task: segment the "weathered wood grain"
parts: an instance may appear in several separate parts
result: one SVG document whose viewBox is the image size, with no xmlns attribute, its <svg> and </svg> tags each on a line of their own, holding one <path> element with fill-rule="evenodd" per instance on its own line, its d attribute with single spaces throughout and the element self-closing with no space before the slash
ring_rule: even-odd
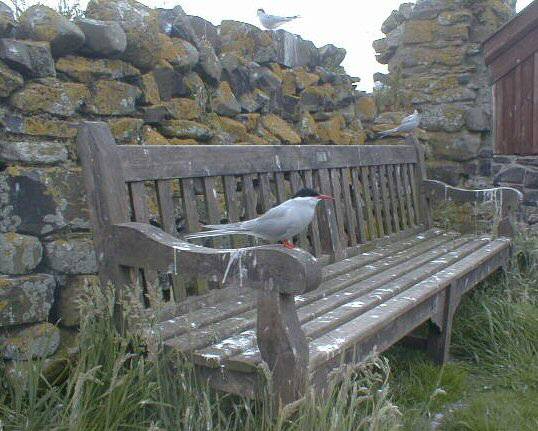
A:
<svg viewBox="0 0 538 431">
<path fill-rule="evenodd" d="M 122 164 L 125 180 L 130 182 L 149 179 L 191 178 L 209 176 L 256 174 L 260 172 L 283 172 L 363 166 L 375 165 L 381 163 L 416 163 L 416 154 L 407 146 L 292 146 L 288 145 L 276 146 L 214 146 L 210 145 L 198 146 L 133 146 L 125 145 L 117 149 Z"/>
</svg>

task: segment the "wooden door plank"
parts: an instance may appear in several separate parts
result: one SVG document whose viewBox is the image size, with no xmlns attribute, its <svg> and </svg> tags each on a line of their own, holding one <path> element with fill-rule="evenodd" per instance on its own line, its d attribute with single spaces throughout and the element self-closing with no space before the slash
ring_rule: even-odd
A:
<svg viewBox="0 0 538 431">
<path fill-rule="evenodd" d="M 532 132 L 532 148 L 530 154 L 538 154 L 538 51 L 534 55 L 534 72 L 532 94 L 532 123 L 533 127 Z"/>
</svg>

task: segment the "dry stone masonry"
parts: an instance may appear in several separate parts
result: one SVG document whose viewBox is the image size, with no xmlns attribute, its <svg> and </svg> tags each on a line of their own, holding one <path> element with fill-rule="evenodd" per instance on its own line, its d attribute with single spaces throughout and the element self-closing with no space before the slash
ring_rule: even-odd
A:
<svg viewBox="0 0 538 431">
<path fill-rule="evenodd" d="M 491 121 L 492 108 L 490 83 L 481 48 L 482 41 L 514 15 L 515 9 L 515 0 L 418 0 L 416 4 L 404 3 L 387 18 L 381 27 L 385 37 L 373 43 L 379 63 L 388 65 L 390 75 L 378 77 L 393 86 L 392 90 L 399 93 L 404 104 L 417 107 L 422 114 L 421 128 L 425 131 L 419 136 L 426 145 L 430 177 L 437 178 L 456 186 L 466 179 L 478 176 L 489 177 L 491 173 L 492 150 Z M 375 122 L 379 131 L 385 129 L 403 114 L 387 112 L 377 118 Z"/>
<path fill-rule="evenodd" d="M 245 23 L 225 20 L 218 28 L 202 18 L 189 16 L 178 6 L 172 9 L 151 9 L 133 0 L 91 0 L 83 17 L 72 21 L 43 5 L 31 6 L 16 21 L 10 8 L 0 2 L 0 230 L 0 355 L 15 360 L 52 354 L 59 345 L 58 328 L 49 324 L 58 322 L 61 328 L 75 328 L 79 322 L 77 299 L 91 286 L 96 285 L 96 259 L 89 229 L 88 210 L 74 143 L 78 123 L 83 119 L 107 121 L 118 144 L 149 145 L 315 144 L 363 144 L 367 135 L 360 121 L 371 121 L 375 114 L 374 100 L 355 90 L 352 84 L 358 79 L 347 76 L 340 66 L 346 51 L 329 44 L 319 49 L 311 42 L 285 31 L 267 32 Z"/>
</svg>

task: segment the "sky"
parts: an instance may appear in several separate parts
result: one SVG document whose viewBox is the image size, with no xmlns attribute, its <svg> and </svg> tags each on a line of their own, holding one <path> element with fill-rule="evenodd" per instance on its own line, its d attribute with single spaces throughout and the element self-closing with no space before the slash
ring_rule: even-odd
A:
<svg viewBox="0 0 538 431">
<path fill-rule="evenodd" d="M 304 39 L 311 40 L 319 47 L 331 43 L 348 51 L 343 64 L 348 74 L 362 78 L 358 88 L 370 92 L 373 85 L 372 75 L 376 72 L 386 72 L 386 67 L 376 62 L 372 42 L 384 36 L 380 30 L 381 25 L 393 9 L 397 9 L 404 0 L 333 0 L 329 1 L 296 0 L 140 0 L 148 6 L 170 8 L 180 3 L 187 14 L 200 16 L 218 25 L 222 20 L 229 19 L 246 22 L 260 26 L 255 11 L 261 7 L 268 13 L 278 15 L 301 15 L 301 19 L 287 24 L 281 28 L 299 35 Z M 518 12 L 533 0 L 518 0 Z M 40 0 L 52 7 L 57 6 L 58 0 Z M 80 6 L 84 6 L 87 0 L 82 0 Z"/>
</svg>

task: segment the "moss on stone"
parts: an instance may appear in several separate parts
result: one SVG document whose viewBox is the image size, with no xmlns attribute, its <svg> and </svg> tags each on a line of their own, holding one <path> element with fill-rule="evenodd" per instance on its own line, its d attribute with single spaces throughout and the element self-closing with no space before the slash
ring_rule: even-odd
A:
<svg viewBox="0 0 538 431">
<path fill-rule="evenodd" d="M 313 85 L 317 85 L 320 79 L 317 74 L 308 72 L 305 68 L 296 68 L 292 70 L 295 77 L 297 86 L 301 91 L 308 87 Z"/>
<path fill-rule="evenodd" d="M 171 115 L 174 119 L 197 120 L 201 117 L 202 113 L 199 104 L 196 100 L 185 98 L 174 98 L 164 103 Z"/>
<path fill-rule="evenodd" d="M 24 80 L 21 74 L 7 67 L 4 63 L 0 61 L 0 97 L 8 97 L 11 93 L 24 85 Z"/>
<path fill-rule="evenodd" d="M 360 119 L 364 121 L 373 121 L 377 113 L 377 109 L 375 101 L 372 96 L 365 96 L 360 98 L 357 102 L 357 112 Z"/>
<path fill-rule="evenodd" d="M 260 118 L 260 114 L 258 113 L 250 113 L 246 114 L 242 114 L 240 117 L 241 122 L 242 121 L 246 128 L 249 133 L 253 131 L 256 127 Z"/>
<path fill-rule="evenodd" d="M 411 20 L 404 23 L 403 39 L 403 43 L 408 44 L 428 43 L 433 41 L 439 26 L 436 20 Z"/>
<path fill-rule="evenodd" d="M 145 145 L 169 145 L 169 141 L 163 136 L 158 132 L 151 127 L 147 125 L 143 127 L 142 134 L 142 143 Z"/>
<path fill-rule="evenodd" d="M 12 95 L 11 100 L 12 105 L 21 110 L 27 112 L 45 112 L 55 115 L 68 117 L 74 115 L 89 97 L 89 92 L 86 86 L 82 84 L 70 83 L 64 83 L 54 79 L 43 79 L 38 82 L 34 82 L 30 83 L 23 88 Z"/>
<path fill-rule="evenodd" d="M 248 133 L 247 132 L 247 128 L 240 122 L 230 118 L 224 117 L 218 117 L 217 121 L 219 128 L 227 133 L 231 134 L 235 139 L 236 141 L 241 142 L 247 140 Z"/>
<path fill-rule="evenodd" d="M 85 108 L 87 112 L 94 114 L 105 115 L 129 115 L 136 111 L 136 101 L 141 94 L 140 90 L 136 87 L 122 82 L 117 81 L 99 80 L 91 86 L 91 96 L 87 103 Z"/>
<path fill-rule="evenodd" d="M 185 139 L 173 138 L 169 140 L 169 144 L 172 145 L 197 145 L 200 143 L 194 139 Z"/>
<path fill-rule="evenodd" d="M 160 97 L 159 89 L 155 80 L 153 73 L 149 73 L 142 75 L 138 81 L 138 85 L 142 92 L 142 103 L 149 105 L 154 105 L 159 104 L 161 100 Z"/>
<path fill-rule="evenodd" d="M 59 138 L 73 138 L 76 136 L 77 132 L 76 124 L 74 123 L 57 120 L 53 120 L 36 116 L 24 118 L 22 130 L 25 134 L 36 136 L 43 136 Z"/>
<path fill-rule="evenodd" d="M 286 70 L 281 73 L 282 85 L 282 91 L 284 95 L 295 96 L 297 88 L 296 83 L 296 77 L 292 70 Z"/>
<path fill-rule="evenodd" d="M 191 139 L 196 139 L 204 141 L 208 140 L 213 137 L 214 133 L 207 125 L 192 121 L 186 120 L 169 120 L 161 122 L 160 130 L 162 134 L 170 138 Z"/>
<path fill-rule="evenodd" d="M 112 119 L 107 121 L 109 125 L 113 136 L 118 143 L 134 145 L 138 144 L 140 140 L 140 135 L 143 124 L 143 120 L 134 118 L 120 118 L 118 119 Z"/>
<path fill-rule="evenodd" d="M 75 80 L 80 82 L 87 83 L 100 79 L 120 79 L 131 78 L 140 75 L 140 71 L 130 64 L 117 59 L 92 59 L 84 57 L 74 56 L 67 56 L 59 59 L 56 63 L 56 70 L 65 74 Z"/>
<path fill-rule="evenodd" d="M 264 116 L 263 116 L 261 120 L 264 127 L 273 135 L 283 142 L 289 144 L 300 144 L 301 140 L 300 136 L 296 133 L 290 124 L 289 124 L 281 118 L 273 114 L 269 114 Z"/>
</svg>

